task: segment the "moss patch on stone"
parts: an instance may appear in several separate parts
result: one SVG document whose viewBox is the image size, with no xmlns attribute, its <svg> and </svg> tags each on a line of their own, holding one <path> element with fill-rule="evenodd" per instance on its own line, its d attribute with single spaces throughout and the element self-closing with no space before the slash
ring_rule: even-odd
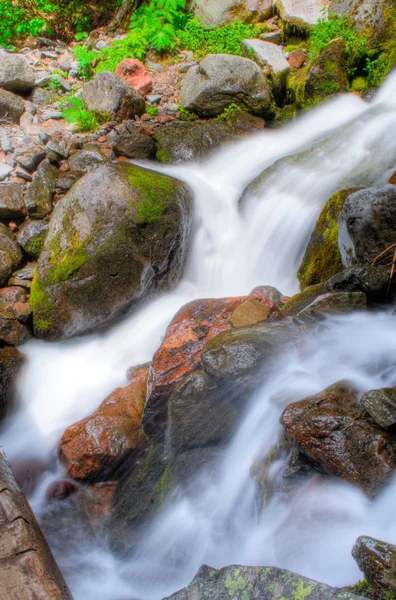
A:
<svg viewBox="0 0 396 600">
<path fill-rule="evenodd" d="M 302 310 L 308 306 L 319 296 L 324 292 L 324 284 L 319 284 L 312 286 L 308 287 L 303 291 L 295 295 L 289 299 L 281 309 L 281 312 L 286 316 L 292 316 L 298 314 Z"/>
<path fill-rule="evenodd" d="M 36 334 L 51 328 L 54 322 L 55 315 L 54 314 L 54 310 L 47 293 L 40 283 L 38 277 L 38 271 L 36 270 L 32 283 L 30 298 L 30 303 L 33 313 L 33 318 L 34 330 Z"/>
<path fill-rule="evenodd" d="M 317 221 L 309 242 L 302 262 L 299 268 L 297 275 L 302 290 L 310 286 L 324 282 L 344 268 L 342 263 L 338 245 L 338 218 L 348 196 L 357 189 L 348 189 L 336 193 L 329 199 L 322 211 Z"/>
</svg>

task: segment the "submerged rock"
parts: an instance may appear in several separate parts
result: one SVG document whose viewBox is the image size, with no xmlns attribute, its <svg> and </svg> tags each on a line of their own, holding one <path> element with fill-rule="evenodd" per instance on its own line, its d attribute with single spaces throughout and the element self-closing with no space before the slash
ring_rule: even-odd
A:
<svg viewBox="0 0 396 600">
<path fill-rule="evenodd" d="M 344 600 L 362 600 L 359 596 L 312 580 L 282 569 L 271 567 L 254 567 L 235 565 L 225 567 L 219 570 L 204 565 L 199 570 L 193 581 L 187 587 L 163 600 L 231 600 L 273 600 L 277 599 L 312 600 L 333 600 L 337 598 Z"/>
<path fill-rule="evenodd" d="M 373 425 L 359 405 L 357 393 L 348 383 L 337 383 L 316 395 L 287 406 L 281 417 L 281 423 L 285 430 L 285 434 L 290 443 L 315 464 L 322 472 L 340 477 L 360 487 L 370 496 L 374 496 L 389 477 L 393 468 L 393 457 L 396 440 L 390 435 Z"/>
<path fill-rule="evenodd" d="M 66 464 L 68 475 L 73 478 L 94 481 L 99 481 L 108 479 L 117 467 L 123 461 L 134 451 L 144 448 L 147 444 L 141 429 L 141 422 L 147 390 L 148 366 L 143 366 L 135 371 L 130 383 L 125 388 L 116 388 L 92 415 L 68 427 L 63 435 L 60 445 L 60 458 Z"/>
<path fill-rule="evenodd" d="M 367 536 L 362 536 L 357 539 L 352 551 L 352 554 L 360 569 L 364 574 L 366 580 L 372 588 L 370 596 L 383 600 L 392 599 L 396 593 L 396 546 Z"/>
<path fill-rule="evenodd" d="M 369 188 L 358 191 L 348 196 L 339 217 L 339 231 L 338 240 L 342 261 L 345 266 L 350 266 L 357 263 L 366 263 L 371 261 L 382 251 L 395 242 L 396 236 L 396 187 L 389 184 L 378 188 Z"/>
<path fill-rule="evenodd" d="M 187 185 L 173 178 L 128 164 L 102 166 L 80 179 L 54 210 L 48 234 L 33 283 L 31 297 L 35 334 L 45 339 L 60 339 L 70 337 L 108 324 L 137 302 L 157 290 L 174 286 L 179 280 L 184 264 L 191 227 L 193 203 L 191 193 Z"/>
<path fill-rule="evenodd" d="M 175 162 L 194 161 L 206 158 L 215 150 L 226 144 L 240 139 L 243 134 L 239 131 L 225 123 L 215 122 L 187 122 L 185 123 L 176 123 L 163 127 L 156 135 L 157 148 L 156 157 L 162 162 Z"/>
<path fill-rule="evenodd" d="M 230 104 L 235 104 L 244 110 L 262 116 L 268 116 L 272 115 L 274 108 L 269 84 L 258 65 L 252 61 L 242 57 L 223 54 L 207 56 L 198 66 L 192 67 L 184 78 L 181 89 L 181 103 L 187 109 L 204 117 L 213 117 L 221 114 Z"/>
</svg>

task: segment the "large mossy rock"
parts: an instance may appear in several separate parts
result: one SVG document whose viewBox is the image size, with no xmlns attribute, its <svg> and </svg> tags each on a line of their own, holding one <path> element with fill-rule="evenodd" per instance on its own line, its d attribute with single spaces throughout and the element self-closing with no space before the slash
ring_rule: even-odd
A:
<svg viewBox="0 0 396 600">
<path fill-rule="evenodd" d="M 288 82 L 288 88 L 291 101 L 299 108 L 305 108 L 319 103 L 326 97 L 344 91 L 348 91 L 349 86 L 345 71 L 345 43 L 339 40 L 334 40 L 328 44 L 326 48 L 321 52 L 319 56 L 312 61 L 305 67 L 289 77 Z"/>
<path fill-rule="evenodd" d="M 309 286 L 318 284 L 326 281 L 334 275 L 343 270 L 343 265 L 338 245 L 338 219 L 347 197 L 357 189 L 342 190 L 333 195 L 328 201 L 324 207 L 316 223 L 297 274 L 298 279 L 302 290 Z"/>
<path fill-rule="evenodd" d="M 164 600 L 273 600 L 277 599 L 284 600 L 292 599 L 297 600 L 334 600 L 338 598 L 345 600 L 362 600 L 360 597 L 344 590 L 340 590 L 282 569 L 271 567 L 254 567 L 235 565 L 225 567 L 219 570 L 204 565 L 199 570 L 193 581 L 186 587 Z"/>
<path fill-rule="evenodd" d="M 71 337 L 108 324 L 135 303 L 156 290 L 175 286 L 180 278 L 186 255 L 192 219 L 193 207 L 192 195 L 187 185 L 173 178 L 129 164 L 103 165 L 80 179 L 54 210 L 48 234 L 32 285 L 31 302 L 36 336 L 53 340 Z"/>
<path fill-rule="evenodd" d="M 208 157 L 210 153 L 222 146 L 238 139 L 243 135 L 243 133 L 225 123 L 217 122 L 186 122 L 184 123 L 175 123 L 161 128 L 155 137 L 157 144 L 156 158 L 162 162 L 172 162 L 176 163 L 181 162 L 199 160 Z"/>
<path fill-rule="evenodd" d="M 364 189 L 349 195 L 339 216 L 339 229 L 338 240 L 342 261 L 345 266 L 350 266 L 357 263 L 366 263 L 371 261 L 385 249 L 396 242 L 396 187 L 392 185 L 386 185 L 381 187 Z"/>
<path fill-rule="evenodd" d="M 208 56 L 197 66 L 190 68 L 182 83 L 181 92 L 181 103 L 187 109 L 203 117 L 214 117 L 219 115 L 232 103 L 253 114 L 266 117 L 272 116 L 274 109 L 270 86 L 264 74 L 257 64 L 245 58 L 223 54 L 214 54 Z"/>
</svg>

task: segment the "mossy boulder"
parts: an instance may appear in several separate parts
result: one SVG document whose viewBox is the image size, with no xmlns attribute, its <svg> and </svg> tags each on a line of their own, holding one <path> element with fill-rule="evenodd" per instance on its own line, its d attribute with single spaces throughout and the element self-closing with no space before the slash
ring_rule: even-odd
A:
<svg viewBox="0 0 396 600">
<path fill-rule="evenodd" d="M 344 590 L 337 589 L 301 576 L 286 570 L 273 567 L 255 567 L 236 565 L 227 566 L 219 570 L 204 565 L 199 570 L 193 581 L 186 587 L 164 600 L 273 600 L 277 599 L 286 600 L 332 600 L 339 598 L 343 600 L 363 600 L 358 596 Z"/>
<path fill-rule="evenodd" d="M 191 192 L 187 185 L 171 177 L 129 164 L 100 166 L 79 180 L 54 210 L 49 229 L 32 286 L 31 298 L 35 335 L 42 338 L 55 340 L 74 336 L 107 325 L 136 303 L 156 290 L 176 286 L 182 273 L 192 221 L 193 201 Z"/>
<path fill-rule="evenodd" d="M 344 269 L 338 245 L 338 219 L 345 202 L 349 194 L 353 193 L 357 189 L 349 189 L 340 191 L 333 195 L 325 205 L 316 223 L 297 274 L 301 289 L 324 282 Z"/>
<path fill-rule="evenodd" d="M 312 303 L 314 300 L 324 293 L 325 288 L 323 283 L 321 283 L 316 285 L 310 286 L 306 288 L 301 292 L 291 297 L 284 305 L 281 310 L 283 315 L 288 316 L 293 316 L 297 314 Z"/>
<path fill-rule="evenodd" d="M 298 108 L 302 109 L 319 103 L 326 97 L 344 91 L 348 91 L 349 86 L 345 70 L 346 65 L 345 44 L 342 40 L 334 40 L 328 44 L 321 54 L 313 60 L 305 67 L 297 72 L 290 75 L 287 84 L 290 102 L 295 104 Z"/>
</svg>

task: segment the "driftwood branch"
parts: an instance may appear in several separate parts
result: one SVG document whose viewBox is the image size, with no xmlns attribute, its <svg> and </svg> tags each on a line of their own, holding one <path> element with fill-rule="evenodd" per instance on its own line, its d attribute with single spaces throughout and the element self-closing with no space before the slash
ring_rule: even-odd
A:
<svg viewBox="0 0 396 600">
<path fill-rule="evenodd" d="M 26 499 L 17 484 L 5 454 L 0 446 L 0 600 L 74 600 L 67 586 L 31 509 Z"/>
</svg>

